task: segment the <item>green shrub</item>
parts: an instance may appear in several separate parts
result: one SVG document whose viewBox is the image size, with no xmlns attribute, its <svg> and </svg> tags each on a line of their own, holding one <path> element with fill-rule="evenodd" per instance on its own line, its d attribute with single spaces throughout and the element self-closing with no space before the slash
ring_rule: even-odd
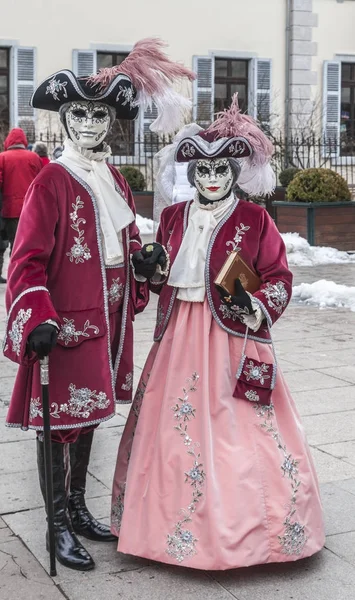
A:
<svg viewBox="0 0 355 600">
<path fill-rule="evenodd" d="M 279 178 L 281 186 L 287 188 L 290 183 L 293 179 L 297 173 L 299 173 L 301 169 L 293 167 L 291 167 L 284 170 L 280 173 Z"/>
<path fill-rule="evenodd" d="M 135 167 L 131 166 L 122 166 L 119 170 L 124 177 L 127 181 L 132 191 L 144 191 L 146 186 L 145 178 L 139 169 Z"/>
<path fill-rule="evenodd" d="M 313 168 L 303 170 L 294 177 L 287 189 L 287 201 L 315 202 L 339 202 L 351 200 L 351 194 L 348 185 L 344 178 L 334 171 L 330 169 L 320 168 Z"/>
</svg>

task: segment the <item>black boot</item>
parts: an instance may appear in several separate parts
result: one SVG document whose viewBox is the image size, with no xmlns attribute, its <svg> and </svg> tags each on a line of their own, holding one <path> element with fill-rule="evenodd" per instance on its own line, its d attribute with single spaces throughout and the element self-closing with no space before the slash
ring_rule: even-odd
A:
<svg viewBox="0 0 355 600">
<path fill-rule="evenodd" d="M 92 558 L 77 538 L 72 528 L 68 513 L 68 492 L 66 488 L 66 476 L 69 477 L 71 471 L 65 468 L 65 457 L 64 455 L 67 445 L 52 442 L 53 489 L 54 521 L 56 553 L 56 557 L 59 562 L 65 566 L 74 569 L 84 571 L 90 570 L 94 568 L 95 564 Z M 44 443 L 37 438 L 37 459 L 40 485 L 43 497 L 46 503 L 46 495 L 44 465 Z M 48 531 L 47 533 L 47 551 L 48 549 Z"/>
<path fill-rule="evenodd" d="M 69 502 L 69 512 L 74 531 L 80 535 L 97 542 L 117 542 L 117 537 L 112 534 L 108 525 L 101 523 L 94 518 L 88 509 L 85 503 L 86 479 L 90 457 L 92 442 L 94 435 L 94 431 L 89 431 L 89 433 L 81 433 L 75 444 L 71 444 L 70 457 L 72 467 L 72 471 Z"/>
<path fill-rule="evenodd" d="M 106 542 L 117 541 L 117 537 L 111 534 L 109 526 L 99 522 L 92 515 L 86 506 L 85 500 L 86 482 L 87 473 L 94 431 L 86 433 L 81 433 L 77 441 L 71 445 L 71 454 L 72 470 L 71 485 L 69 501 L 69 510 L 72 524 L 75 532 L 91 540 Z"/>
</svg>

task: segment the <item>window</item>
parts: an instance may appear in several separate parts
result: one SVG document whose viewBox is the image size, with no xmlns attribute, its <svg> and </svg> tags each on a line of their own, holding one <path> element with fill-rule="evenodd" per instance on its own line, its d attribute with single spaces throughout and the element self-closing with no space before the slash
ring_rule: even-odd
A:
<svg viewBox="0 0 355 600">
<path fill-rule="evenodd" d="M 247 112 L 248 106 L 248 60 L 226 59 L 215 58 L 215 65 L 214 92 L 214 110 L 217 112 L 229 107 L 231 102 L 232 97 L 237 91 L 238 95 L 239 105 L 242 112 Z"/>
<path fill-rule="evenodd" d="M 340 105 L 341 109 L 340 120 L 340 131 L 341 153 L 343 155 L 354 154 L 355 146 L 355 63 L 341 63 L 341 101 Z"/>
<path fill-rule="evenodd" d="M 9 72 L 10 68 L 9 63 L 9 55 L 10 53 L 8 48 L 0 48 L 0 135 L 1 141 L 7 133 L 9 128 L 10 117 L 9 112 Z"/>
<path fill-rule="evenodd" d="M 117 120 L 117 118 L 107 139 L 108 144 L 111 146 L 112 154 L 116 156 L 130 156 L 134 155 L 135 139 L 135 130 L 134 121 Z M 98 51 L 96 56 L 97 62 L 97 69 L 108 68 L 118 65 L 126 58 L 127 53 L 107 52 L 102 52 Z"/>
</svg>

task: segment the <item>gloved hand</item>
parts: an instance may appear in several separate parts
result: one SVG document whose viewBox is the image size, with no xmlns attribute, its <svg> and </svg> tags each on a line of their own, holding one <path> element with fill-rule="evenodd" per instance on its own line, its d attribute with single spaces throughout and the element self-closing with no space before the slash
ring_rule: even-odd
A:
<svg viewBox="0 0 355 600">
<path fill-rule="evenodd" d="M 218 287 L 217 288 L 221 296 L 222 301 L 232 310 L 236 311 L 237 306 L 239 310 L 236 312 L 244 312 L 252 316 L 256 311 L 252 307 L 251 299 L 247 292 L 244 289 L 238 277 L 235 281 L 235 295 L 228 295 Z"/>
<path fill-rule="evenodd" d="M 144 245 L 141 250 L 137 251 L 132 254 L 132 263 L 137 275 L 141 275 L 150 280 L 156 272 L 156 268 L 158 264 L 163 267 L 166 262 L 166 254 L 163 248 L 159 243 L 153 242 L 154 243 Z"/>
<path fill-rule="evenodd" d="M 29 350 L 35 352 L 40 360 L 41 360 L 50 353 L 53 348 L 56 344 L 57 340 L 58 332 L 56 327 L 48 323 L 43 323 L 35 328 L 28 337 L 28 344 Z"/>
</svg>

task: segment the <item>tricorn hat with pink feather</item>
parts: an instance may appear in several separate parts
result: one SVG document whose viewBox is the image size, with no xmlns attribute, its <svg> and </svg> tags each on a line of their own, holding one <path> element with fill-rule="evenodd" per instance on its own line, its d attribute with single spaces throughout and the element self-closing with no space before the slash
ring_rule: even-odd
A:
<svg viewBox="0 0 355 600">
<path fill-rule="evenodd" d="M 271 194 L 274 189 L 276 181 L 274 172 L 269 164 L 273 153 L 273 145 L 260 128 L 255 120 L 248 115 L 241 113 L 238 103 L 238 95 L 234 94 L 230 107 L 217 114 L 212 124 L 205 130 L 200 131 L 195 135 L 181 139 L 175 150 L 175 161 L 180 162 L 188 162 L 192 160 L 228 158 L 240 161 L 241 171 L 238 181 L 239 187 L 252 196 Z"/>
<path fill-rule="evenodd" d="M 184 66 L 170 60 L 163 51 L 165 45 L 163 41 L 155 38 L 148 38 L 137 42 L 133 49 L 120 65 L 109 68 L 100 69 L 99 73 L 84 77 L 78 77 L 70 70 L 61 70 L 46 78 L 38 87 L 32 96 L 31 103 L 33 107 L 57 112 L 63 104 L 80 100 L 87 100 L 105 103 L 115 108 L 117 118 L 130 120 L 135 119 L 140 109 L 145 110 L 150 107 L 155 106 L 157 110 L 157 117 L 150 127 L 152 131 L 159 133 L 173 133 L 181 126 L 185 118 L 185 114 L 191 109 L 191 101 L 180 94 L 172 87 L 178 82 L 185 79 L 191 81 L 195 78 L 195 74 Z"/>
</svg>

